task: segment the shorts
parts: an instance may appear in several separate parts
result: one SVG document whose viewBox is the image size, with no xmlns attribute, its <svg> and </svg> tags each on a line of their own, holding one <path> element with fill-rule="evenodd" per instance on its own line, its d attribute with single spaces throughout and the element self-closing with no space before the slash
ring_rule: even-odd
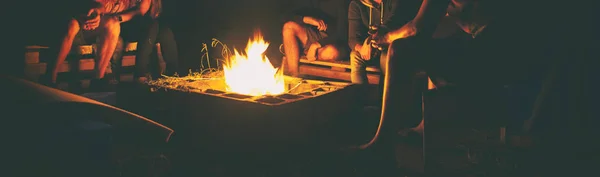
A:
<svg viewBox="0 0 600 177">
<path fill-rule="evenodd" d="M 308 25 L 305 25 L 305 30 L 307 35 L 307 39 L 306 43 L 303 47 L 304 54 L 306 54 L 310 45 L 324 38 L 328 37 L 328 35 L 326 32 L 320 31 L 317 30 L 316 27 Z"/>
<path fill-rule="evenodd" d="M 96 29 L 94 30 L 83 30 L 83 29 L 78 32 L 73 41 L 69 55 L 68 60 L 78 60 L 79 52 L 79 47 L 85 45 L 92 45 L 92 48 L 95 54 L 97 50 L 97 42 L 100 36 L 100 31 Z M 120 66 L 120 62 L 123 55 L 124 49 L 124 43 L 123 38 L 119 37 L 115 50 L 111 58 L 110 63 L 110 67 L 114 69 L 118 68 Z"/>
</svg>

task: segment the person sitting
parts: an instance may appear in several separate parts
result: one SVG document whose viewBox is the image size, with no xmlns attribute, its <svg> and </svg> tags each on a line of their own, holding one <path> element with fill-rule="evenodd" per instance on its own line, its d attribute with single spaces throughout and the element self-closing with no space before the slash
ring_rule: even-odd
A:
<svg viewBox="0 0 600 177">
<path fill-rule="evenodd" d="M 167 66 L 165 75 L 173 75 L 179 71 L 178 64 L 178 54 L 176 42 L 172 31 L 170 27 L 171 25 L 162 18 L 162 0 L 138 0 L 137 4 L 117 15 L 125 22 L 129 21 L 138 16 L 138 31 L 140 31 L 139 35 L 136 57 L 136 66 L 135 75 L 138 81 L 142 83 L 148 80 L 150 75 L 159 76 L 164 73 L 158 73 L 150 74 L 148 67 L 155 44 L 160 43 L 160 48 Z"/>
<path fill-rule="evenodd" d="M 459 0 L 423 0 L 420 8 L 414 19 L 400 28 L 375 37 L 376 43 L 380 45 L 389 45 L 387 68 L 384 84 L 383 104 L 378 133 L 365 147 L 382 142 L 392 142 L 392 137 L 405 128 L 414 133 L 423 134 L 424 126 L 421 114 L 420 94 L 425 87 L 419 85 L 415 74 L 424 71 L 432 78 L 443 78 L 444 82 L 434 81 L 439 87 L 443 83 L 454 83 L 471 87 L 485 87 L 500 84 L 508 84 L 522 82 L 536 78 L 534 71 L 540 64 L 532 60 L 522 60 L 512 55 L 517 51 L 526 54 L 534 54 L 527 51 L 519 51 L 527 48 L 530 43 L 518 31 L 524 27 L 514 28 L 515 20 L 504 15 L 499 17 L 493 9 L 501 6 L 493 1 Z M 451 34 L 447 31 L 457 31 Z M 517 45 L 514 41 L 520 41 Z"/>
<path fill-rule="evenodd" d="M 293 76 L 298 76 L 299 72 L 299 61 L 301 53 L 305 55 L 307 59 L 312 61 L 317 60 L 331 61 L 343 58 L 346 53 L 347 49 L 344 44 L 345 28 L 346 24 L 344 15 L 339 9 L 347 1 L 343 0 L 331 0 L 327 1 L 319 0 L 311 0 L 308 6 L 303 8 L 297 9 L 286 16 L 282 31 L 283 39 L 283 52 L 286 58 L 284 64 L 287 64 L 287 74 Z"/>
<path fill-rule="evenodd" d="M 351 72 L 351 82 L 357 84 L 368 84 L 366 67 L 378 61 L 383 74 L 385 71 L 385 66 L 387 59 L 386 52 L 388 48 L 383 48 L 374 49 L 375 46 L 371 45 L 371 36 L 375 33 L 384 33 L 385 31 L 399 28 L 408 19 L 402 19 L 408 11 L 400 11 L 400 7 L 401 1 L 393 0 L 352 0 L 348 8 L 348 21 L 349 25 L 348 32 L 349 46 L 352 50 L 350 54 Z M 407 10 L 410 8 L 402 8 Z"/>
<path fill-rule="evenodd" d="M 96 60 L 95 67 L 96 73 L 91 86 L 95 88 L 100 88 L 108 85 L 110 80 L 104 78 L 108 66 L 113 55 L 119 44 L 122 46 L 122 41 L 119 37 L 120 33 L 120 20 L 111 14 L 121 11 L 124 5 L 123 1 L 92 0 L 83 2 L 84 6 L 85 12 L 77 12 L 69 20 L 66 33 L 62 38 L 58 50 L 57 57 L 51 75 L 51 83 L 56 84 L 59 68 L 73 49 L 82 45 L 91 43 L 90 40 L 94 40 L 97 44 Z"/>
</svg>

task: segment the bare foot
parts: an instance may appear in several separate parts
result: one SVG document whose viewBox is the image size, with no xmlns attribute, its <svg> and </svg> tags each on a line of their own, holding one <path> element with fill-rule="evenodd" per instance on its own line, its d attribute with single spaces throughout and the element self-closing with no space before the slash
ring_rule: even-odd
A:
<svg viewBox="0 0 600 177">
<path fill-rule="evenodd" d="M 410 129 L 410 130 L 417 133 L 422 136 L 423 135 L 423 131 L 424 131 L 422 127 L 421 128 L 417 127 L 413 128 Z"/>
<path fill-rule="evenodd" d="M 419 125 L 415 127 L 407 129 L 402 130 L 397 133 L 402 136 L 407 136 L 411 133 L 416 133 L 422 136 L 424 131 L 424 125 L 422 120 Z"/>
<path fill-rule="evenodd" d="M 419 124 L 419 125 L 413 128 L 411 128 L 411 132 L 412 131 L 416 132 L 422 136 L 423 134 L 424 128 L 424 124 L 423 119 Z"/>
</svg>

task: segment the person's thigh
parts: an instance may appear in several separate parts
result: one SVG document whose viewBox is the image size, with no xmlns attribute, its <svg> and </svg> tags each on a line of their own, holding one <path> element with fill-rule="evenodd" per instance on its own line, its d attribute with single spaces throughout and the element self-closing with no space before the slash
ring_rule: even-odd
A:
<svg viewBox="0 0 600 177">
<path fill-rule="evenodd" d="M 465 58 L 466 51 L 465 48 L 460 41 L 448 39 L 425 40 L 414 38 L 407 38 L 394 41 L 386 58 L 388 59 L 387 64 L 382 61 L 382 66 L 388 67 L 383 69 L 389 69 L 389 72 L 411 73 L 426 72 L 429 76 L 439 78 L 450 79 L 461 78 L 464 74 L 469 72 L 468 66 L 470 66 Z"/>
</svg>

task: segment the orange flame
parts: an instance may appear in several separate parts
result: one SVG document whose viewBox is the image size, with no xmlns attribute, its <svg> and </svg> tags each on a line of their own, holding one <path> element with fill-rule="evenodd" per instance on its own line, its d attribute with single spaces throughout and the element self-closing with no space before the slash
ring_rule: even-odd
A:
<svg viewBox="0 0 600 177">
<path fill-rule="evenodd" d="M 285 89 L 284 77 L 282 71 L 274 67 L 264 53 L 270 44 L 263 40 L 263 36 L 258 31 L 250 41 L 249 39 L 246 49 L 246 54 L 245 56 L 234 49 L 234 55 L 223 64 L 224 68 L 225 83 L 228 87 L 228 91 L 252 96 L 269 95 L 275 95 L 284 93 Z"/>
</svg>

